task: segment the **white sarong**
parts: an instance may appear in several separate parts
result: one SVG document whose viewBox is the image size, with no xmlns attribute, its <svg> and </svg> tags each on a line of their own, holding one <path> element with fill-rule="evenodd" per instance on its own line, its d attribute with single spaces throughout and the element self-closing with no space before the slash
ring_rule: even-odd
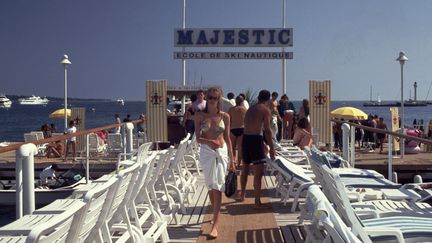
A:
<svg viewBox="0 0 432 243">
<path fill-rule="evenodd" d="M 205 144 L 201 144 L 200 153 L 200 162 L 204 173 L 205 183 L 208 189 L 212 189 L 220 191 L 225 191 L 225 177 L 227 169 L 228 162 L 228 158 L 227 147 L 225 143 L 222 147 L 214 150 Z"/>
</svg>

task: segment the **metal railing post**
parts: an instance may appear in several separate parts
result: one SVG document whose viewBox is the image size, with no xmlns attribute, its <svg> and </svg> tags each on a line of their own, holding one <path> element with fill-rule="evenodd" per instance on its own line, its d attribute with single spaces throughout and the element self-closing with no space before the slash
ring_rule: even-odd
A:
<svg viewBox="0 0 432 243">
<path fill-rule="evenodd" d="M 126 160 L 126 125 L 123 125 L 121 128 L 122 141 L 123 155 L 124 153 L 123 157 L 123 160 Z"/>
<path fill-rule="evenodd" d="M 90 157 L 90 153 L 89 148 L 90 150 L 89 139 L 89 135 L 91 134 L 87 134 L 86 137 L 86 184 L 89 184 L 90 182 L 89 169 Z"/>
<path fill-rule="evenodd" d="M 392 181 L 393 177 L 392 162 L 393 155 L 392 154 L 392 145 L 393 139 L 392 135 L 389 135 L 388 138 L 388 180 Z"/>
<path fill-rule="evenodd" d="M 131 153 L 133 150 L 133 133 L 134 125 L 131 123 L 127 123 L 126 126 L 126 153 Z"/>
<path fill-rule="evenodd" d="M 22 166 L 23 156 L 21 156 L 21 152 L 20 149 L 16 151 L 16 161 L 15 172 L 16 192 L 16 196 L 15 194 L 16 200 L 16 219 L 22 218 L 23 214 L 23 191 L 22 178 L 23 180 L 22 171 Z"/>
<path fill-rule="evenodd" d="M 16 173 L 16 200 L 17 198 L 16 207 L 16 217 L 19 218 L 23 216 L 23 215 L 32 214 L 35 209 L 34 179 L 34 156 L 37 152 L 37 148 L 35 144 L 30 143 L 22 145 L 17 151 L 16 154 L 16 166 L 17 164 Z"/>
<path fill-rule="evenodd" d="M 342 126 L 343 136 L 342 140 L 343 148 L 343 159 L 347 161 L 351 161 L 349 159 L 349 137 L 350 125 L 346 123 L 343 123 Z"/>
<path fill-rule="evenodd" d="M 350 141 L 350 163 L 352 167 L 355 167 L 355 129 L 357 129 L 353 126 L 351 126 L 350 129 L 351 134 Z"/>
</svg>

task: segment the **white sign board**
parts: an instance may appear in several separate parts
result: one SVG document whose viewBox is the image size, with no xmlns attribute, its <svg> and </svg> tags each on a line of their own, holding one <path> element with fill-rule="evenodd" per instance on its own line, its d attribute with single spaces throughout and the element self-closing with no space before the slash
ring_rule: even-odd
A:
<svg viewBox="0 0 432 243">
<path fill-rule="evenodd" d="M 293 47 L 293 28 L 229 28 L 223 29 L 203 28 L 193 29 L 187 28 L 185 29 L 175 29 L 174 34 L 174 46 L 177 47 Z"/>
<path fill-rule="evenodd" d="M 293 52 L 174 52 L 174 59 L 293 59 Z"/>
</svg>

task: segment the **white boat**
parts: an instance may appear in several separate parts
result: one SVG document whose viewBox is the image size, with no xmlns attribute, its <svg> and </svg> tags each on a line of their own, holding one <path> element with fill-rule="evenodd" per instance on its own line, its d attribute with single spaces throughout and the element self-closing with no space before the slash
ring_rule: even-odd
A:
<svg viewBox="0 0 432 243">
<path fill-rule="evenodd" d="M 32 95 L 31 97 L 23 98 L 22 98 L 18 100 L 21 105 L 46 105 L 49 101 L 46 97 L 42 98 L 38 96 Z"/>
<path fill-rule="evenodd" d="M 12 101 L 4 95 L 2 93 L 0 96 L 0 106 L 6 107 L 10 107 L 12 103 Z"/>
<path fill-rule="evenodd" d="M 122 105 L 124 105 L 124 100 L 120 98 L 116 100 L 116 102 Z"/>
</svg>

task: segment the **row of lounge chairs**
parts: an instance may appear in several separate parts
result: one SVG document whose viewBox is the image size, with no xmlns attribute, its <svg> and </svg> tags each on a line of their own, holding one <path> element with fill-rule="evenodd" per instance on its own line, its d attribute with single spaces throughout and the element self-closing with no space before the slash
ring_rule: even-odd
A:
<svg viewBox="0 0 432 243">
<path fill-rule="evenodd" d="M 286 143 L 281 148 L 275 161 L 268 163 L 270 171 L 276 175 L 276 192 L 281 195 L 281 199 L 285 204 L 289 198 L 293 198 L 292 213 L 299 207 L 300 211 L 299 223 L 305 224 L 306 236 L 306 242 L 417 242 L 432 241 L 432 208 L 430 204 L 421 202 L 422 196 L 414 190 L 410 189 L 412 185 L 402 185 L 385 179 L 383 175 L 373 170 L 358 169 L 349 167 L 349 163 L 333 153 L 320 151 L 316 148 L 301 150 Z M 299 205 L 300 198 L 306 196 L 306 200 Z"/>
<path fill-rule="evenodd" d="M 167 225 L 171 223 L 179 224 L 179 213 L 186 213 L 186 207 L 191 201 L 191 197 L 196 191 L 196 177 L 190 170 L 189 165 L 196 166 L 196 144 L 191 143 L 188 135 L 179 145 L 177 149 L 171 147 L 167 150 L 159 151 L 151 151 L 152 143 L 146 143 L 140 146 L 138 150 L 127 155 L 130 159 L 119 161 L 117 173 L 106 175 L 92 182 L 77 189 L 71 198 L 58 200 L 44 207 L 37 210 L 31 215 L 27 215 L 7 225 L 0 228 L 0 242 L 134 242 L 155 242 L 159 240 L 163 242 L 169 242 Z"/>
</svg>

